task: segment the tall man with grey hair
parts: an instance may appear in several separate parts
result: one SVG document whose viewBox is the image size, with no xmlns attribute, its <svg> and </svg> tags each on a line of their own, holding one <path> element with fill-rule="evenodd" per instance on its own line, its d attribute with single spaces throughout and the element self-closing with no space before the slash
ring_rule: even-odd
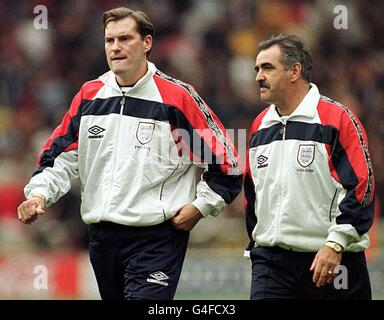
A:
<svg viewBox="0 0 384 320">
<path fill-rule="evenodd" d="M 246 225 L 250 241 L 247 252 L 252 261 L 251 299 L 371 299 L 371 287 L 364 252 L 369 245 L 369 230 L 373 222 L 375 186 L 371 160 L 368 150 L 368 140 L 363 126 L 352 111 L 338 102 L 321 95 L 315 84 L 311 83 L 312 58 L 309 51 L 297 36 L 277 35 L 260 43 L 255 65 L 256 80 L 259 85 L 261 101 L 272 104 L 258 115 L 251 128 L 244 181 L 245 197 Z"/>
<path fill-rule="evenodd" d="M 18 216 L 21 221 L 28 224 L 44 213 L 44 208 L 54 203 L 70 189 L 72 179 L 80 178 L 82 186 L 82 218 L 90 227 L 90 256 L 102 299 L 172 299 L 175 294 L 187 247 L 189 232 L 203 217 L 218 215 L 240 192 L 242 177 L 236 170 L 239 166 L 237 153 L 230 141 L 226 139 L 225 129 L 214 113 L 191 86 L 162 73 L 147 58 L 152 48 L 154 27 L 148 16 L 143 12 L 121 7 L 103 13 L 105 52 L 110 70 L 95 80 L 86 82 L 75 97 L 61 124 L 53 132 L 41 151 L 38 162 L 39 166 L 25 189 L 27 200 L 18 207 Z M 199 166 L 204 172 L 196 186 L 196 174 Z"/>
</svg>

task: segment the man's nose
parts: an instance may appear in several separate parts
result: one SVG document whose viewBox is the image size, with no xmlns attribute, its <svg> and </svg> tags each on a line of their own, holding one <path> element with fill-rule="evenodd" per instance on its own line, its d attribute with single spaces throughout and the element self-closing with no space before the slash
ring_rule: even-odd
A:
<svg viewBox="0 0 384 320">
<path fill-rule="evenodd" d="M 261 72 L 263 71 L 259 71 L 258 73 L 257 71 L 256 77 L 255 81 L 256 79 L 256 83 L 257 82 L 265 80 L 265 75 Z"/>
<path fill-rule="evenodd" d="M 111 49 L 114 51 L 119 51 L 120 49 L 120 43 L 118 39 L 115 39 L 112 45 Z"/>
</svg>

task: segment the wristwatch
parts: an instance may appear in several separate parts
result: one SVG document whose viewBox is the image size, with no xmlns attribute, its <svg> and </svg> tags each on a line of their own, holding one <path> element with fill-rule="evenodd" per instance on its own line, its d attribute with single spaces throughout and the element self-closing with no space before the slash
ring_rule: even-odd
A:
<svg viewBox="0 0 384 320">
<path fill-rule="evenodd" d="M 338 243 L 330 241 L 328 241 L 324 244 L 327 246 L 331 248 L 337 253 L 342 253 L 343 251 L 343 247 Z"/>
</svg>

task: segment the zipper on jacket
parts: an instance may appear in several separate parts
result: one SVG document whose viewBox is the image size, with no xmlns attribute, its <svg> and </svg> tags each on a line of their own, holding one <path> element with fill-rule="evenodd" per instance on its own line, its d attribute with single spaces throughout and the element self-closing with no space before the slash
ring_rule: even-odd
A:
<svg viewBox="0 0 384 320">
<path fill-rule="evenodd" d="M 116 159 L 116 155 L 118 148 L 116 148 L 117 144 L 117 141 L 119 137 L 120 126 L 121 118 L 125 104 L 126 97 L 126 93 L 124 93 L 120 101 L 120 111 L 119 116 L 116 127 L 116 130 L 114 142 L 114 146 L 115 148 L 113 153 L 112 168 L 112 175 L 110 184 L 108 202 L 105 203 L 108 204 L 111 198 L 111 195 L 115 178 L 115 169 Z M 102 214 L 106 213 L 106 209 L 105 207 Z"/>
<path fill-rule="evenodd" d="M 286 127 L 286 123 L 282 123 L 282 127 L 280 128 L 279 132 L 282 136 L 282 145 L 280 159 L 280 168 L 279 181 L 282 181 L 283 164 L 284 158 L 284 147 L 285 139 Z M 280 183 L 279 186 L 280 186 L 279 195 L 279 199 L 280 201 L 276 225 L 276 234 L 278 235 L 280 231 L 280 220 L 281 212 L 282 204 L 281 206 L 282 200 L 282 191 L 283 193 L 282 186 L 284 184 Z"/>
<path fill-rule="evenodd" d="M 329 213 L 329 220 L 331 223 L 332 219 L 332 209 L 336 198 L 337 192 L 338 191 L 336 188 L 335 193 L 332 200 Z"/>
<path fill-rule="evenodd" d="M 126 94 L 123 94 L 122 99 L 120 101 L 120 107 L 121 105 L 120 111 L 120 115 L 122 115 L 125 103 L 126 98 Z"/>
</svg>

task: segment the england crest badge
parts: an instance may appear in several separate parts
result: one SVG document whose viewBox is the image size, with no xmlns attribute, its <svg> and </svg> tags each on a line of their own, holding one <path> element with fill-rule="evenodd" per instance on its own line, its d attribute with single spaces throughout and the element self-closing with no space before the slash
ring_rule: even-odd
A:
<svg viewBox="0 0 384 320">
<path fill-rule="evenodd" d="M 298 148 L 297 160 L 301 167 L 307 167 L 312 164 L 315 158 L 315 145 L 311 144 L 300 144 Z"/>
<path fill-rule="evenodd" d="M 137 128 L 136 135 L 137 140 L 143 145 L 146 144 L 152 140 L 152 138 L 155 126 L 155 123 L 148 122 L 144 122 L 140 121 Z"/>
</svg>

